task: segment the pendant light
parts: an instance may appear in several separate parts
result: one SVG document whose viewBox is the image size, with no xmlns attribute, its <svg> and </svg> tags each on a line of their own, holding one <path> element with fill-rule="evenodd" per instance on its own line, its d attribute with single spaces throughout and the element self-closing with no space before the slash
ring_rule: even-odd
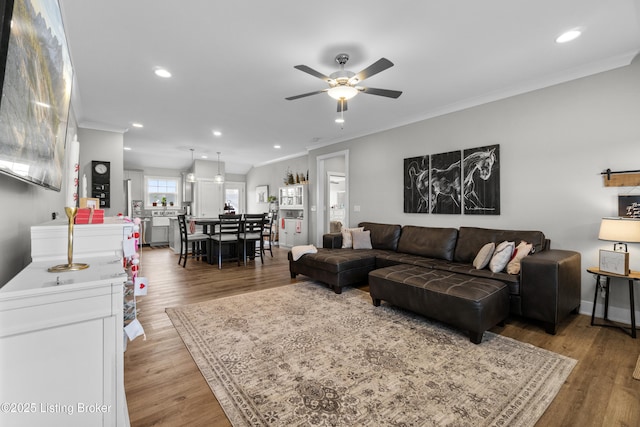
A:
<svg viewBox="0 0 640 427">
<path fill-rule="evenodd" d="M 191 183 L 196 182 L 196 178 L 194 173 L 192 172 L 191 172 L 186 175 L 186 181 Z M 193 162 L 194 164 L 194 153 L 193 155 L 194 149 L 192 148 L 189 150 L 191 151 L 192 163 L 192 168 L 194 167 Z"/>
<path fill-rule="evenodd" d="M 214 177 L 214 181 L 217 183 L 222 184 L 224 183 L 224 177 L 221 173 L 220 175 L 220 152 L 217 152 L 218 174 Z"/>
</svg>

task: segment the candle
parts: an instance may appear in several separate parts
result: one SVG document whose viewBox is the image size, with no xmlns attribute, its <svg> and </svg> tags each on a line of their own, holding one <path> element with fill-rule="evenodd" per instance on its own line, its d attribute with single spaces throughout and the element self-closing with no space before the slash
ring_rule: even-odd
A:
<svg viewBox="0 0 640 427">
<path fill-rule="evenodd" d="M 67 183 L 65 201 L 65 207 L 76 207 L 78 198 L 78 183 L 79 161 L 79 143 L 76 135 L 69 145 L 69 149 L 67 173 Z"/>
<path fill-rule="evenodd" d="M 82 196 L 83 198 L 87 198 L 87 181 L 86 174 L 83 174 L 82 185 Z"/>
</svg>

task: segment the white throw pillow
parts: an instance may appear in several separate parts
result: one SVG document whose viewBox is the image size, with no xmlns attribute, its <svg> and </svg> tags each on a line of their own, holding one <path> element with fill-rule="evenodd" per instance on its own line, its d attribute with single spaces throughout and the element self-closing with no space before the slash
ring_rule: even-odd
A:
<svg viewBox="0 0 640 427">
<path fill-rule="evenodd" d="M 519 274 L 521 267 L 521 260 L 531 252 L 533 246 L 525 241 L 521 241 L 519 245 L 514 249 L 516 250 L 515 254 L 511 260 L 507 265 L 507 273 L 512 274 Z"/>
<path fill-rule="evenodd" d="M 351 232 L 354 231 L 363 231 L 364 227 L 349 228 L 343 227 L 342 228 L 341 232 L 342 234 L 342 248 L 352 248 L 353 244 L 352 243 L 352 237 Z"/>
<path fill-rule="evenodd" d="M 353 249 L 372 249 L 372 245 L 370 235 L 370 230 L 360 231 L 355 230 L 351 232 L 353 247 Z"/>
<path fill-rule="evenodd" d="M 477 269 L 484 269 L 489 263 L 494 253 L 496 247 L 495 243 L 491 242 L 486 244 L 480 249 L 473 262 L 473 266 Z"/>
<path fill-rule="evenodd" d="M 510 260 L 511 260 L 515 246 L 514 242 L 503 241 L 497 246 L 495 251 L 490 261 L 489 266 L 490 270 L 495 273 L 503 271 Z"/>
</svg>

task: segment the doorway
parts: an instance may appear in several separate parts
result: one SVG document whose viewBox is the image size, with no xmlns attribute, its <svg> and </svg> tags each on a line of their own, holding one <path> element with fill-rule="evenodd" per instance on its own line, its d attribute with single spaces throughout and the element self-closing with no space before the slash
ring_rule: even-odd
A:
<svg viewBox="0 0 640 427">
<path fill-rule="evenodd" d="M 340 196 L 340 205 L 344 207 L 342 212 L 343 214 L 342 226 L 349 227 L 349 150 L 345 150 L 337 152 L 321 155 L 316 158 L 317 173 L 317 211 L 315 228 L 316 232 L 316 244 L 322 246 L 322 235 L 331 231 L 331 188 L 330 177 L 339 177 L 335 179 L 342 181 L 335 186 L 341 186 L 342 190 L 336 190 L 336 202 L 338 202 L 337 192 L 341 191 Z"/>
<path fill-rule="evenodd" d="M 338 172 L 327 172 L 328 206 L 329 213 L 328 218 L 329 223 L 328 228 L 328 232 L 332 233 L 341 231 L 342 226 L 347 226 L 346 215 L 347 215 L 345 202 L 346 190 L 346 178 L 344 173 Z"/>
<path fill-rule="evenodd" d="M 232 209 L 236 214 L 245 213 L 246 211 L 246 207 L 245 188 L 246 184 L 243 182 L 225 182 L 224 187 L 224 204 Z"/>
</svg>

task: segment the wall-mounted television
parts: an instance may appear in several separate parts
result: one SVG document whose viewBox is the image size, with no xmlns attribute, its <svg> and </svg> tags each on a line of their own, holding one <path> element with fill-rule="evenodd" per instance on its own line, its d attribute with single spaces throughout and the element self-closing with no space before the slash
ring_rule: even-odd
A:
<svg viewBox="0 0 640 427">
<path fill-rule="evenodd" d="M 55 190 L 60 191 L 64 173 L 64 154 L 71 95 L 73 71 L 59 4 L 57 0 L 0 0 L 3 15 L 0 41 L 8 38 L 0 56 L 1 95 L 0 102 L 0 172 L 21 180 Z"/>
</svg>

